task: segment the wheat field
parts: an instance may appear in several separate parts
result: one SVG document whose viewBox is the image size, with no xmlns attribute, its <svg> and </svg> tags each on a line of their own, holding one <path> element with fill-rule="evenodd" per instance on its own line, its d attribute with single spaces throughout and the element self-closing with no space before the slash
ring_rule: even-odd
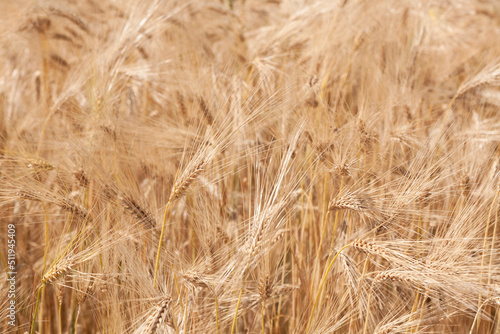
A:
<svg viewBox="0 0 500 334">
<path fill-rule="evenodd" d="M 40 334 L 131 333 L 305 333 L 366 334 L 379 333 L 500 333 L 500 3 L 495 0 L 315 0 L 134 1 L 116 0 L 37 0 L 16 1 L 0 0 L 0 261 L 2 269 L 0 288 L 0 332 Z"/>
</svg>

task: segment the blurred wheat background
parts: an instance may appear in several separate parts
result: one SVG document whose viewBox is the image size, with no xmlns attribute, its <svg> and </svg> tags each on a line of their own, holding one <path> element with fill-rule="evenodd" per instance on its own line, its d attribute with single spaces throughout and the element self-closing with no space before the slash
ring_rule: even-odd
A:
<svg viewBox="0 0 500 334">
<path fill-rule="evenodd" d="M 350 333 L 500 333 L 500 7 L 495 0 L 373 0 L 126 1 L 122 0 L 0 1 L 0 260 L 3 280 L 0 284 L 0 333 Z M 8 325 L 7 225 L 16 225 L 16 327 Z"/>
</svg>

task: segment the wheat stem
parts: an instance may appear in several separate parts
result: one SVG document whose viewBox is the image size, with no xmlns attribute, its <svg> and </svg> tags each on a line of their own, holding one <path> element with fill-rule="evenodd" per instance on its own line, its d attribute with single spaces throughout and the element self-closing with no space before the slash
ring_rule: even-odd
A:
<svg viewBox="0 0 500 334">
<path fill-rule="evenodd" d="M 339 214 L 339 210 L 336 210 L 335 215 L 334 226 L 333 231 L 329 254 L 330 253 L 334 250 L 333 249 L 335 240 L 336 232 L 338 227 L 338 223 L 339 219 L 338 220 Z M 342 191 L 343 187 L 344 180 L 344 176 L 341 176 L 341 182 L 338 195 L 336 196 L 339 197 Z"/>
<path fill-rule="evenodd" d="M 162 227 L 160 235 L 159 240 L 156 258 L 155 265 L 154 275 L 153 280 L 153 287 L 155 288 L 156 286 L 157 276 L 160 258 L 161 249 L 163 237 L 164 237 L 166 222 L 167 215 L 169 206 L 171 202 L 169 201 L 166 206 L 164 213 L 162 224 Z"/>
<path fill-rule="evenodd" d="M 494 198 L 492 202 L 488 213 L 487 222 L 485 229 L 484 237 L 483 242 L 483 252 L 481 262 L 481 269 L 484 265 L 485 257 L 487 240 L 490 223 L 491 215 L 495 204 L 499 195 L 499 191 L 497 191 Z M 478 302 L 478 307 L 481 305 L 481 301 L 482 297 L 481 293 L 479 293 Z M 479 331 L 480 321 L 480 317 L 477 322 L 477 328 Z M 482 270 L 480 274 L 479 282 L 482 283 Z"/>
<path fill-rule="evenodd" d="M 59 303 L 58 306 L 58 326 L 59 334 L 61 334 L 63 333 L 62 328 L 62 303 Z"/>
<path fill-rule="evenodd" d="M 235 334 L 234 333 L 236 327 L 237 321 L 237 316 L 241 300 L 243 290 L 243 286 L 240 290 L 238 299 L 236 308 L 232 325 L 231 334 Z"/>
<path fill-rule="evenodd" d="M 37 296 L 34 313 L 31 327 L 30 334 L 34 334 L 35 330 L 35 327 L 38 310 L 39 302 L 40 302 L 41 292 L 43 288 L 46 285 L 42 284 L 39 288 L 38 291 Z"/>
<path fill-rule="evenodd" d="M 348 245 L 343 246 L 336 254 L 328 266 L 326 271 L 323 277 L 319 287 L 318 292 L 316 296 L 315 301 L 313 305 L 306 330 L 306 333 L 309 333 L 310 326 L 311 326 L 314 313 L 324 286 L 325 285 L 328 274 L 333 266 L 334 263 L 337 258 L 343 250 L 351 246 L 352 246 L 352 244 L 348 244 Z"/>
<path fill-rule="evenodd" d="M 43 261 L 43 270 L 42 274 L 45 273 L 46 269 L 47 256 L 48 250 L 48 241 L 49 237 L 48 230 L 48 218 L 46 208 L 42 200 L 41 203 L 44 213 L 44 227 L 45 245 Z"/>
<path fill-rule="evenodd" d="M 327 209 L 326 207 L 327 212 L 326 212 L 321 232 L 320 239 L 317 249 L 316 254 L 316 259 L 314 269 L 313 271 L 314 275 L 314 281 L 316 280 L 316 276 L 319 269 L 320 255 L 321 248 L 323 243 L 324 236 L 326 232 L 326 229 L 329 215 L 330 211 L 328 208 L 328 202 L 327 205 Z M 324 189 L 326 189 L 327 179 L 326 175 L 325 177 L 324 182 Z M 311 286 L 311 292 L 314 285 L 313 283 Z M 326 201 L 326 190 L 325 192 L 325 203 Z M 341 183 L 342 185 L 342 180 Z"/>
<path fill-rule="evenodd" d="M 219 334 L 219 308 L 217 295 L 215 287 L 215 285 L 213 285 L 214 295 L 216 311 L 216 334 Z"/>
<path fill-rule="evenodd" d="M 265 334 L 265 323 L 264 319 L 265 315 L 265 304 L 263 300 L 261 310 L 261 322 L 262 330 L 262 334 Z"/>
<path fill-rule="evenodd" d="M 366 334 L 367 332 L 368 325 L 370 312 L 369 311 L 371 300 L 373 298 L 371 298 L 373 291 L 373 287 L 376 281 L 377 280 L 374 280 L 371 285 L 369 295 L 368 293 L 368 297 L 366 309 L 366 314 L 365 321 L 363 329 L 363 334 Z"/>
</svg>

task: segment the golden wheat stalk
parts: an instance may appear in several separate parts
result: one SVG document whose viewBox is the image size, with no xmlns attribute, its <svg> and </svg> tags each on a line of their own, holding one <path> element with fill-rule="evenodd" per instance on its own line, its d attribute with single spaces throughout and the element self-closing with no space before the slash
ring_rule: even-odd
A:
<svg viewBox="0 0 500 334">
<path fill-rule="evenodd" d="M 160 234 L 155 263 L 155 266 L 153 280 L 153 286 L 156 287 L 156 284 L 162 244 L 164 236 L 168 209 L 171 203 L 183 195 L 189 187 L 205 168 L 207 161 L 208 160 L 202 159 L 185 173 L 175 182 L 173 187 L 167 204 L 164 213 L 161 232 Z"/>
</svg>

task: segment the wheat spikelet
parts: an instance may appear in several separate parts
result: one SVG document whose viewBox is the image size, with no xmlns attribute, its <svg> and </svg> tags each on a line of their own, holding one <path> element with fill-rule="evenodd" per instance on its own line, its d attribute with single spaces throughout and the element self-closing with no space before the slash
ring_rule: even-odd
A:
<svg viewBox="0 0 500 334">
<path fill-rule="evenodd" d="M 376 245 L 373 243 L 363 239 L 356 239 L 353 243 L 353 247 L 366 253 L 372 254 L 376 255 L 387 256 L 388 254 L 387 250 L 381 247 Z"/>
<path fill-rule="evenodd" d="M 322 141 L 319 143 L 314 147 L 317 152 L 318 156 L 323 162 L 327 162 L 327 154 L 329 151 L 333 151 L 333 150 L 335 146 L 333 142 L 329 141 Z"/>
<path fill-rule="evenodd" d="M 416 197 L 417 204 L 418 202 L 421 207 L 426 207 L 432 204 L 432 198 L 433 194 L 431 190 L 424 190 L 419 193 L 417 199 Z"/>
<path fill-rule="evenodd" d="M 120 196 L 119 198 L 121 203 L 125 209 L 131 216 L 135 218 L 140 222 L 144 224 L 149 228 L 154 228 L 156 225 L 155 219 L 154 219 L 152 214 L 146 210 L 141 207 L 131 196 Z"/>
<path fill-rule="evenodd" d="M 335 171 L 336 171 L 338 175 L 343 176 L 352 176 L 350 170 L 350 165 L 347 163 L 346 163 L 339 165 L 335 166 Z"/>
<path fill-rule="evenodd" d="M 217 266 L 216 257 L 216 253 L 214 249 L 214 245 L 212 244 L 208 249 L 206 258 L 204 262 L 205 266 L 205 272 L 208 274 L 214 274 L 216 271 Z"/>
<path fill-rule="evenodd" d="M 56 202 L 63 210 L 68 212 L 80 218 L 84 218 L 88 216 L 90 214 L 89 213 L 86 208 L 82 206 L 75 203 L 68 199 L 60 199 L 62 200 L 57 200 Z"/>
<path fill-rule="evenodd" d="M 422 288 L 427 290 L 428 286 L 425 282 L 421 280 L 417 280 L 416 275 L 411 275 L 405 272 L 391 271 L 386 271 L 379 274 L 375 277 L 375 282 L 385 281 L 389 280 L 395 282 L 400 282 L 405 283 Z"/>
<path fill-rule="evenodd" d="M 269 274 L 265 274 L 267 275 L 259 280 L 258 289 L 261 302 L 264 302 L 271 298 L 277 297 L 283 295 L 285 295 L 294 290 L 298 289 L 298 287 L 290 284 L 276 285 L 275 282 L 271 279 Z"/>
<path fill-rule="evenodd" d="M 75 43 L 72 38 L 64 34 L 60 33 L 54 33 L 56 34 L 52 35 L 52 38 L 55 39 L 63 41 L 68 42 L 73 45 L 75 45 Z"/>
<path fill-rule="evenodd" d="M 363 197 L 356 197 L 352 195 L 348 195 L 340 197 L 336 197 L 331 200 L 329 204 L 329 211 L 342 210 L 350 210 L 358 212 L 362 212 L 366 211 L 371 207 L 369 198 Z"/>
<path fill-rule="evenodd" d="M 103 188 L 102 193 L 104 194 L 102 194 L 105 199 L 112 202 L 115 201 L 118 196 L 118 191 L 117 191 L 113 188 L 109 186 L 105 185 Z"/>
<path fill-rule="evenodd" d="M 297 192 L 293 192 L 290 197 L 280 203 L 275 204 L 270 207 L 263 213 L 255 217 L 252 228 L 253 228 L 253 232 L 248 242 L 247 247 L 247 251 L 251 256 L 255 256 L 261 244 L 264 239 L 264 235 L 268 230 L 270 223 L 277 220 L 287 207 L 299 198 Z M 277 242 L 283 237 L 286 230 L 279 230 L 275 232 L 274 237 L 270 240 L 272 245 Z"/>
<path fill-rule="evenodd" d="M 49 9 L 52 14 L 65 18 L 69 20 L 79 27 L 82 30 L 87 33 L 89 33 L 89 29 L 87 24 L 80 18 L 76 15 L 72 13 L 66 12 L 59 9 L 58 8 L 50 7 Z"/>
<path fill-rule="evenodd" d="M 270 231 L 275 236 L 265 240 L 271 242 L 272 245 L 279 241 L 282 236 L 281 234 L 284 230 L 275 230 L 279 226 L 280 216 L 298 200 L 303 193 L 300 191 L 290 191 L 285 198 L 278 203 L 271 205 L 262 212 L 254 217 L 252 225 L 252 232 L 250 238 L 249 238 L 245 247 L 248 255 L 255 256 L 264 239 L 264 235 Z M 296 143 L 295 143 L 287 149 L 290 154 L 289 158 L 290 158 Z"/>
<path fill-rule="evenodd" d="M 247 253 L 252 256 L 255 256 L 264 239 L 264 235 L 267 231 L 270 223 L 273 219 L 277 219 L 280 212 L 279 208 L 277 211 L 272 212 L 272 210 L 266 215 L 257 218 L 254 223 L 253 228 L 253 233 L 251 237 L 248 241 L 249 242 L 246 247 L 247 249 Z M 271 239 L 271 245 L 279 241 L 279 239 L 283 236 L 281 232 Z M 270 209 L 275 209 L 280 206 L 276 206 Z"/>
<path fill-rule="evenodd" d="M 347 255 L 345 253 L 341 253 L 339 257 L 340 262 L 342 266 L 341 268 L 349 286 L 352 290 L 353 291 L 355 291 L 357 287 L 357 283 L 356 280 L 359 275 L 355 266 L 352 259 Z"/>
<path fill-rule="evenodd" d="M 86 301 L 88 297 L 93 295 L 95 291 L 96 283 L 95 279 L 92 276 L 92 281 L 88 284 L 84 290 L 79 290 L 76 295 L 78 304 L 82 304 Z"/>
<path fill-rule="evenodd" d="M 41 201 L 41 199 L 43 196 L 43 194 L 39 192 L 26 190 L 19 190 L 16 194 L 19 198 L 27 200 L 36 201 Z"/>
<path fill-rule="evenodd" d="M 44 170 L 49 171 L 54 169 L 54 166 L 50 163 L 42 159 L 37 159 L 29 162 L 27 165 L 28 168 L 38 170 Z"/>
<path fill-rule="evenodd" d="M 73 175 L 75 178 L 80 187 L 87 188 L 89 187 L 90 182 L 84 170 L 82 169 L 73 172 Z"/>
<path fill-rule="evenodd" d="M 298 289 L 299 289 L 299 286 L 296 286 L 288 284 L 282 284 L 284 285 L 280 285 L 273 288 L 273 292 L 272 295 L 273 297 L 285 295 L 289 293 Z"/>
<path fill-rule="evenodd" d="M 75 259 L 70 256 L 69 257 L 65 257 L 60 260 L 49 269 L 43 276 L 41 281 L 42 285 L 48 284 L 53 282 L 63 275 L 67 273 L 68 271 L 72 270 L 76 263 Z"/>
<path fill-rule="evenodd" d="M 50 60 L 58 66 L 61 67 L 68 69 L 70 66 L 68 62 L 63 58 L 60 56 L 56 54 L 51 54 L 50 59 Z"/>
<path fill-rule="evenodd" d="M 469 91 L 487 84 L 496 86 L 500 84 L 500 60 L 498 59 L 494 61 L 494 62 L 487 66 L 475 76 L 461 85 L 458 90 L 454 99 L 455 99 L 463 95 Z"/>
<path fill-rule="evenodd" d="M 375 279 L 376 283 L 378 281 L 382 281 L 387 280 L 404 282 L 411 283 L 412 279 L 407 273 L 389 271 L 387 272 L 383 272 L 377 275 Z"/>
<path fill-rule="evenodd" d="M 188 172 L 178 180 L 177 180 L 172 189 L 171 194 L 169 198 L 169 203 L 181 197 L 186 191 L 192 183 L 204 170 L 206 165 L 206 162 L 203 158 L 193 169 Z"/>
<path fill-rule="evenodd" d="M 214 120 L 214 118 L 211 113 L 210 110 L 206 104 L 204 99 L 201 96 L 198 100 L 198 103 L 202 112 L 203 116 L 204 116 L 208 123 L 208 124 L 212 125 Z"/>
<path fill-rule="evenodd" d="M 188 169 L 174 184 L 167 204 L 164 212 L 162 226 L 159 239 L 156 258 L 155 265 L 153 280 L 153 285 L 156 286 L 156 281 L 158 270 L 160 258 L 161 247 L 163 240 L 165 230 L 166 222 L 167 215 L 169 206 L 174 200 L 182 196 L 190 185 L 199 175 L 204 169 L 207 162 L 208 161 L 202 158 L 192 169 Z"/>
<path fill-rule="evenodd" d="M 37 72 L 35 76 L 35 82 L 36 100 L 39 101 L 40 101 L 42 91 L 40 75 L 40 72 Z"/>
<path fill-rule="evenodd" d="M 52 24 L 52 21 L 47 17 L 43 16 L 39 16 L 29 20 L 20 30 L 22 31 L 27 30 L 35 30 L 40 34 L 45 34 L 50 28 Z"/>
<path fill-rule="evenodd" d="M 146 52 L 145 48 L 139 45 L 140 46 L 136 46 L 137 49 L 143 58 L 143 59 L 148 60 L 150 58 L 148 53 Z"/>
<path fill-rule="evenodd" d="M 271 241 L 271 245 L 273 245 L 279 242 L 285 236 L 288 231 L 288 230 L 284 229 L 286 230 L 281 230 L 276 232 L 275 235 Z"/>
<path fill-rule="evenodd" d="M 187 110 L 184 99 L 183 95 L 178 91 L 177 90 L 175 95 L 176 97 L 177 107 L 180 113 L 185 117 L 187 114 Z"/>
<path fill-rule="evenodd" d="M 63 281 L 63 284 L 58 284 L 56 287 L 56 298 L 58 302 L 58 305 L 62 305 L 64 294 L 64 290 L 65 286 Z"/>
<path fill-rule="evenodd" d="M 217 225 L 216 227 L 216 231 L 217 235 L 222 241 L 224 243 L 229 243 L 230 241 L 230 239 L 228 235 L 222 228 L 220 225 Z"/>
<path fill-rule="evenodd" d="M 170 309 L 171 301 L 170 297 L 167 296 L 162 298 L 162 299 L 156 306 L 154 312 L 150 315 L 146 321 L 146 326 L 142 333 L 145 334 L 153 334 L 157 332 L 157 330 L 162 323 L 164 323 L 168 326 L 173 328 L 173 320 L 172 315 Z"/>
<path fill-rule="evenodd" d="M 360 142 L 362 145 L 364 150 L 368 150 L 371 146 L 373 144 L 378 140 L 377 136 L 368 130 L 367 127 L 366 123 L 363 119 L 359 119 L 357 123 L 357 129 L 359 133 L 360 137 Z"/>
<path fill-rule="evenodd" d="M 467 198 L 470 196 L 472 188 L 472 184 L 470 176 L 465 174 L 460 180 L 460 187 L 462 191 L 463 196 Z"/>
<path fill-rule="evenodd" d="M 117 133 L 115 129 L 111 126 L 107 125 L 104 125 L 100 126 L 100 128 L 105 134 L 113 139 L 113 141 L 116 141 L 117 139 Z"/>
<path fill-rule="evenodd" d="M 389 323 L 380 327 L 376 330 L 374 334 L 386 334 L 397 333 L 397 325 L 393 323 Z"/>
<path fill-rule="evenodd" d="M 249 241 L 250 241 L 250 243 L 247 250 L 248 252 L 251 256 L 255 256 L 262 240 L 265 231 L 269 223 L 270 219 L 270 217 L 265 217 L 264 215 L 264 217 L 257 219 L 257 221 L 254 228 L 254 232 L 253 235 Z"/>
<path fill-rule="evenodd" d="M 353 49 L 353 53 L 354 52 L 358 51 L 361 46 L 364 42 L 366 38 L 366 32 L 362 31 L 356 37 L 354 41 Z"/>
<path fill-rule="evenodd" d="M 262 301 L 265 301 L 271 297 L 273 290 L 272 282 L 268 273 L 265 277 L 266 278 L 261 278 L 258 288 L 259 288 L 259 293 Z"/>
<path fill-rule="evenodd" d="M 211 289 L 211 286 L 208 280 L 201 275 L 196 272 L 192 270 L 190 270 L 185 273 L 182 276 L 184 280 L 184 284 L 192 291 L 194 290 L 194 287 L 198 287 L 209 288 Z"/>
</svg>

